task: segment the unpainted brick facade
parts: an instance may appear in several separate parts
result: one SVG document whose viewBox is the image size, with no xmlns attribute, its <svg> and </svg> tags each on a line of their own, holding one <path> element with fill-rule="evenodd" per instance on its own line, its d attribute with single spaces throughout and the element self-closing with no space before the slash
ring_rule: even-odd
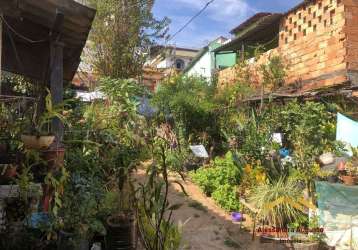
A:
<svg viewBox="0 0 358 250">
<path fill-rule="evenodd" d="M 267 52 L 263 56 L 264 60 L 269 55 L 279 54 L 288 66 L 287 74 L 286 85 L 293 84 L 300 87 L 300 91 L 321 88 L 350 82 L 353 84 L 358 84 L 358 0 L 314 0 L 291 11 L 282 18 L 280 26 L 279 37 L 279 46 L 275 49 Z M 235 68 L 231 68 L 219 72 L 219 84 L 235 83 L 237 75 Z M 262 58 L 256 63 L 260 65 L 263 61 Z"/>
</svg>

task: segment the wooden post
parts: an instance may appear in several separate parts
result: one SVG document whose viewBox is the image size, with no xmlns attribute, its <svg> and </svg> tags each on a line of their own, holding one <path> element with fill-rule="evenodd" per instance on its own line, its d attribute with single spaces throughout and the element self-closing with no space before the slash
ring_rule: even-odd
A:
<svg viewBox="0 0 358 250">
<path fill-rule="evenodd" d="M 59 104 L 63 102 L 63 52 L 64 44 L 60 42 L 54 41 L 56 42 L 51 43 L 51 56 L 50 71 L 51 69 L 50 76 L 50 90 L 52 98 L 52 104 L 54 105 Z M 62 141 L 64 133 L 64 126 L 58 118 L 54 118 L 52 122 L 52 132 L 56 137 L 58 144 Z"/>
</svg>

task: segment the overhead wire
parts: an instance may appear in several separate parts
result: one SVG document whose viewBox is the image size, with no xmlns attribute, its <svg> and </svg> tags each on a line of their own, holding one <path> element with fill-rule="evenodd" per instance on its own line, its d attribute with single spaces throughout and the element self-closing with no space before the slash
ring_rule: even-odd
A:
<svg viewBox="0 0 358 250">
<path fill-rule="evenodd" d="M 21 34 L 14 29 L 6 20 L 3 15 L 0 15 L 0 17 L 1 19 L 8 29 L 12 31 L 15 35 L 24 40 L 28 42 L 33 44 L 38 43 L 40 43 L 47 42 L 49 38 L 38 40 L 33 40 Z"/>
<path fill-rule="evenodd" d="M 174 39 L 176 37 L 183 31 L 197 18 L 214 2 L 217 0 L 210 0 L 193 16 L 180 28 L 171 36 L 165 40 L 165 44 L 162 49 L 159 50 L 157 54 L 160 54 L 166 50 L 171 45 L 167 44 Z"/>
<path fill-rule="evenodd" d="M 198 17 L 216 0 L 210 0 L 210 1 L 206 3 L 202 9 L 192 17 L 190 18 L 188 22 L 183 25 L 178 31 L 174 33 L 175 34 L 171 36 L 168 41 L 170 41 L 172 40 L 179 34 L 187 27 Z"/>
</svg>

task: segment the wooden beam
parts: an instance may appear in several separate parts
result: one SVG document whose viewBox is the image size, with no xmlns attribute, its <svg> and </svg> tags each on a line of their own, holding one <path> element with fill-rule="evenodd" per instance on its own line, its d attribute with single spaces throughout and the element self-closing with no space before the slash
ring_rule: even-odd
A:
<svg viewBox="0 0 358 250">
<path fill-rule="evenodd" d="M 56 41 L 51 43 L 51 61 L 50 66 L 51 64 L 50 73 L 50 85 L 53 105 L 57 105 L 63 102 L 63 61 L 63 54 L 64 44 Z M 56 137 L 58 143 L 62 141 L 64 133 L 64 126 L 58 118 L 54 118 L 52 122 L 52 132 Z"/>
</svg>

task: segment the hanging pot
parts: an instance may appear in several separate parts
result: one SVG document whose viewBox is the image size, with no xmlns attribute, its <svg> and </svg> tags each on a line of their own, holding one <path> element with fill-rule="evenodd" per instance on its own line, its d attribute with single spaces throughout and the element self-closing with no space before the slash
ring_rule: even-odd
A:
<svg viewBox="0 0 358 250">
<path fill-rule="evenodd" d="M 46 149 L 54 142 L 55 138 L 55 136 L 50 135 L 46 136 L 28 135 L 23 134 L 22 136 L 21 134 L 21 139 L 24 144 L 25 148 L 29 149 L 33 149 L 37 150 Z"/>
<path fill-rule="evenodd" d="M 123 215 L 118 215 L 116 216 L 111 216 L 107 218 L 107 234 L 106 239 L 107 245 L 109 250 L 134 250 L 133 228 L 134 220 L 132 215 L 127 216 Z"/>
</svg>

